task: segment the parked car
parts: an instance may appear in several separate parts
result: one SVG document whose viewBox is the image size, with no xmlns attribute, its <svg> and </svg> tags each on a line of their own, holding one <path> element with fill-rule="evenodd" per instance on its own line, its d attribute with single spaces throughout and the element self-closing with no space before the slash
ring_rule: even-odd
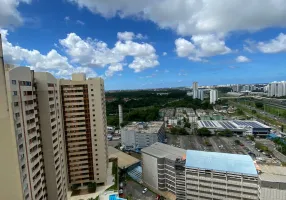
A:
<svg viewBox="0 0 286 200">
<path fill-rule="evenodd" d="M 144 195 L 146 193 L 148 189 L 146 188 L 144 188 L 142 192 Z"/>
</svg>

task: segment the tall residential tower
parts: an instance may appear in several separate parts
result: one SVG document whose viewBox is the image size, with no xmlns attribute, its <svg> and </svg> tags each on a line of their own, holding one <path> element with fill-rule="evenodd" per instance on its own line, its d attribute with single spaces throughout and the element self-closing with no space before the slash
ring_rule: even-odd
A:
<svg viewBox="0 0 286 200">
<path fill-rule="evenodd" d="M 95 182 L 99 184 L 105 183 L 108 161 L 107 143 L 106 136 L 107 133 L 106 120 L 105 95 L 104 90 L 104 81 L 100 78 L 94 78 L 86 80 L 85 74 L 72 74 L 72 80 L 61 80 L 59 81 L 61 93 L 61 99 L 63 111 L 64 127 L 65 136 L 68 174 L 69 185 L 76 185 L 80 186 L 87 185 L 92 182 Z"/>
</svg>

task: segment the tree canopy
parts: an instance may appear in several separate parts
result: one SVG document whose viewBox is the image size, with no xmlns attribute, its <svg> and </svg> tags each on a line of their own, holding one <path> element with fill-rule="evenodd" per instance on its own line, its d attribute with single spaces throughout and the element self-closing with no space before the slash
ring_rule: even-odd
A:
<svg viewBox="0 0 286 200">
<path fill-rule="evenodd" d="M 200 136 L 211 136 L 212 135 L 210 130 L 204 127 L 203 128 L 199 128 L 197 131 L 197 134 Z"/>
</svg>

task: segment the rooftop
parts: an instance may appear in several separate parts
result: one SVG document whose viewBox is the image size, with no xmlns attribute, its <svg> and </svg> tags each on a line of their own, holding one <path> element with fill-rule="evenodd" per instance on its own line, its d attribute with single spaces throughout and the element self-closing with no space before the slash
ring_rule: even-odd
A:
<svg viewBox="0 0 286 200">
<path fill-rule="evenodd" d="M 141 133 L 157 133 L 163 125 L 165 123 L 162 121 L 154 121 L 150 122 L 134 122 L 125 126 L 122 130 L 129 131 L 133 131 L 131 130 Z"/>
<path fill-rule="evenodd" d="M 253 175 L 257 176 L 257 172 L 255 166 L 251 157 L 247 155 L 233 154 L 224 153 L 210 152 L 199 151 L 191 150 L 187 150 L 186 163 L 186 167 L 193 168 L 199 168 L 218 171 L 228 172 L 242 174 Z"/>
<path fill-rule="evenodd" d="M 125 153 L 113 147 L 109 146 L 108 149 L 109 158 L 115 157 L 118 158 L 118 166 L 120 169 L 127 168 L 135 164 L 140 162 L 140 160 L 136 159 L 136 158 Z"/>
<path fill-rule="evenodd" d="M 259 176 L 260 179 L 265 181 L 274 182 L 281 182 L 286 183 L 286 167 L 276 166 L 263 165 L 259 165 L 259 166 L 261 173 Z"/>
<path fill-rule="evenodd" d="M 165 157 L 172 160 L 176 160 L 176 158 L 180 157 L 184 157 L 186 154 L 186 150 L 172 146 L 165 144 L 157 142 L 148 147 L 142 149 L 141 151 L 142 153 L 146 153 L 155 157 L 160 158 L 165 158 Z"/>
<path fill-rule="evenodd" d="M 263 124 L 257 121 L 236 120 L 233 121 L 229 120 L 219 120 L 221 121 L 213 120 L 202 120 L 198 122 L 199 127 L 211 128 L 226 129 L 242 129 L 245 127 L 250 127 L 258 129 L 270 129 L 270 127 Z"/>
</svg>

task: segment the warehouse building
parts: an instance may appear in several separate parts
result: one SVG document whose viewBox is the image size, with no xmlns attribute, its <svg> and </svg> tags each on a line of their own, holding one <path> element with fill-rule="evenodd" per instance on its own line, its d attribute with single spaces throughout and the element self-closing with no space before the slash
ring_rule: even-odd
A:
<svg viewBox="0 0 286 200">
<path fill-rule="evenodd" d="M 158 121 L 154 121 L 152 122 L 134 122 L 126 126 L 122 129 L 121 130 L 121 141 L 122 145 L 125 149 L 126 150 L 141 150 L 142 148 L 147 147 L 157 142 L 165 142 L 166 137 L 165 132 L 164 126 L 164 122 Z"/>
<path fill-rule="evenodd" d="M 257 136 L 266 137 L 269 133 L 270 135 L 271 128 L 257 121 L 253 121 L 235 120 L 224 120 L 220 121 L 212 120 L 206 120 L 204 121 L 198 121 L 198 128 L 208 128 L 209 130 L 216 131 L 220 131 L 228 129 L 232 131 L 234 133 L 247 135 L 250 134 Z"/>
<path fill-rule="evenodd" d="M 236 200 L 254 200 L 258 199 L 258 175 L 254 164 L 250 156 L 246 155 L 231 154 L 211 152 L 207 152 L 190 150 L 185 150 L 164 144 L 156 143 L 142 150 L 143 183 L 156 190 L 172 192 L 178 200 L 198 200 L 200 199 L 227 200 L 231 199 Z"/>
</svg>

